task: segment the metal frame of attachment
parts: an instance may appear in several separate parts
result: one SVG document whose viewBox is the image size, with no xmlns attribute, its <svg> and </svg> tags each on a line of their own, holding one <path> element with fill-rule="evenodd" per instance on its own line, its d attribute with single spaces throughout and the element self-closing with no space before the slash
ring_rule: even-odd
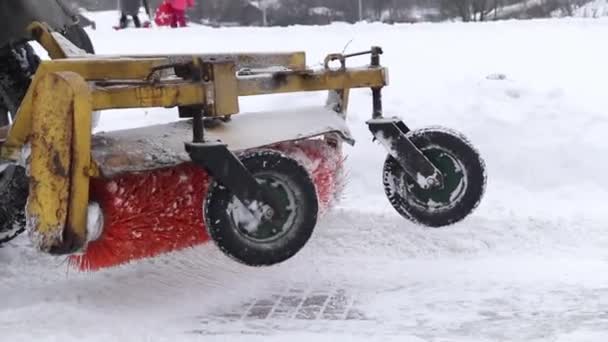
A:
<svg viewBox="0 0 608 342">
<path fill-rule="evenodd" d="M 32 35 L 49 53 L 51 60 L 42 62 L 21 105 L 7 138 L 0 151 L 0 159 L 19 162 L 26 145 L 32 146 L 28 161 L 30 180 L 30 194 L 26 211 L 29 230 L 38 249 L 53 254 L 67 254 L 82 250 L 86 245 L 88 232 L 86 228 L 90 178 L 101 177 L 100 168 L 91 157 L 91 116 L 93 112 L 110 109 L 155 107 L 178 108 L 180 116 L 193 118 L 193 140 L 184 144 L 193 161 L 206 169 L 242 199 L 261 198 L 271 202 L 258 188 L 257 183 L 232 152 L 221 143 L 205 141 L 205 130 L 203 122 L 205 118 L 223 118 L 239 114 L 238 99 L 243 96 L 325 90 L 338 99 L 333 110 L 345 116 L 350 88 L 381 88 L 387 84 L 387 70 L 379 66 L 355 68 L 308 70 L 304 52 L 149 56 L 109 56 L 87 55 L 80 51 L 62 36 L 43 23 L 34 23 L 29 28 Z M 256 71 L 240 76 L 238 70 L 248 69 Z M 282 71 L 267 68 L 281 66 Z"/>
<path fill-rule="evenodd" d="M 41 62 L 0 152 L 0 159 L 19 161 L 27 143 L 32 147 L 29 157 L 30 191 L 27 208 L 28 228 L 38 249 L 54 254 L 67 254 L 82 250 L 87 244 L 87 212 L 90 178 L 101 177 L 100 169 L 91 156 L 91 117 L 93 112 L 109 109 L 154 107 L 179 108 L 179 117 L 190 117 L 193 122 L 192 141 L 184 142 L 191 159 L 229 189 L 244 203 L 260 199 L 272 207 L 272 198 L 265 195 L 254 178 L 223 142 L 206 141 L 204 120 L 208 118 L 224 118 L 239 114 L 239 97 L 246 96 L 311 91 L 329 91 L 334 111 L 345 117 L 351 88 L 370 88 L 373 96 L 372 119 L 368 123 L 373 134 L 401 164 L 408 174 L 428 185 L 436 186 L 441 184 L 439 172 L 407 138 L 408 129 L 400 120 L 383 118 L 381 91 L 388 82 L 387 70 L 380 65 L 381 48 L 375 47 L 368 51 L 347 55 L 329 54 L 323 70 L 308 70 L 304 52 L 277 53 L 146 56 L 109 56 L 85 55 L 58 33 L 54 32 L 45 24 L 34 23 L 29 28 L 32 35 L 49 53 L 51 60 Z M 365 67 L 347 68 L 346 58 L 371 54 L 371 64 Z M 330 69 L 329 62 L 340 60 L 340 69 Z M 284 67 L 280 72 L 269 67 Z"/>
</svg>

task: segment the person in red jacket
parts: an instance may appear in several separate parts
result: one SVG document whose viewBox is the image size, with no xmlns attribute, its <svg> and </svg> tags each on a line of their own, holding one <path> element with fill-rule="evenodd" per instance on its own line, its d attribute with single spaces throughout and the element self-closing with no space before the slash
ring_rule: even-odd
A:
<svg viewBox="0 0 608 342">
<path fill-rule="evenodd" d="M 172 8 L 172 14 L 171 27 L 175 28 L 176 27 L 186 27 L 185 13 L 186 9 L 194 6 L 194 0 L 169 0 Z"/>
</svg>

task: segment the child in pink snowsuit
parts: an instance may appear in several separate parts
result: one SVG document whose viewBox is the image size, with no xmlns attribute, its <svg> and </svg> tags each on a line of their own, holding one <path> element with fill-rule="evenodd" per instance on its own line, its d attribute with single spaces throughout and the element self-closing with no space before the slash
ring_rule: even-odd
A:
<svg viewBox="0 0 608 342">
<path fill-rule="evenodd" d="M 186 25 L 185 14 L 185 10 L 189 7 L 194 7 L 194 0 L 169 0 L 172 8 L 172 14 L 171 27 L 175 28 L 176 26 L 185 27 Z"/>
</svg>

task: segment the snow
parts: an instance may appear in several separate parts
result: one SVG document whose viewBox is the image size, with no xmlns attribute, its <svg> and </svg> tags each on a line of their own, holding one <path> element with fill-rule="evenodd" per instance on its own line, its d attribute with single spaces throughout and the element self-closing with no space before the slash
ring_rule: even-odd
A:
<svg viewBox="0 0 608 342">
<path fill-rule="evenodd" d="M 172 165 L 191 160 L 184 148 L 184 141 L 192 136 L 192 124 L 190 120 L 177 121 L 177 118 L 172 116 L 172 123 L 105 132 L 98 132 L 93 141 L 92 155 L 95 161 L 101 164 L 101 172 L 107 176 L 127 171 L 134 172 Z M 321 105 L 273 111 L 243 112 L 233 118 L 228 125 L 220 125 L 206 130 L 206 140 L 224 142 L 229 149 L 238 151 L 271 144 L 279 142 L 318 136 L 325 133 L 335 132 L 347 139 L 352 139 L 348 128 L 342 118 L 333 111 Z M 269 122 L 273 122 L 273 130 L 267 130 Z M 258 133 L 265 130 L 264 134 Z"/>
<path fill-rule="evenodd" d="M 103 213 L 101 208 L 99 204 L 95 202 L 91 202 L 88 206 L 87 211 L 87 242 L 98 240 L 101 235 L 103 230 Z"/>
<path fill-rule="evenodd" d="M 390 68 L 391 83 L 383 93 L 385 114 L 402 116 L 410 129 L 439 124 L 463 132 L 480 151 L 488 167 L 488 191 L 477 211 L 463 222 L 445 229 L 428 229 L 413 225 L 397 215 L 383 195 L 381 171 L 385 153 L 379 144 L 373 143 L 365 121 L 371 117 L 371 91 L 353 90 L 347 119 L 357 143 L 347 148 L 349 181 L 344 200 L 319 226 L 307 247 L 293 259 L 272 268 L 247 268 L 224 256 L 213 244 L 98 273 L 80 274 L 68 269 L 64 258 L 51 258 L 35 251 L 25 235 L 0 249 L 0 336 L 7 341 L 222 341 L 338 341 L 599 341 L 607 339 L 608 236 L 606 232 L 608 184 L 607 98 L 604 84 L 608 76 L 608 48 L 600 42 L 608 35 L 608 21 L 580 19 L 401 25 L 367 24 L 277 28 L 192 28 L 112 31 L 111 25 L 118 19 L 105 13 L 96 18 L 98 30 L 90 32 L 99 53 L 177 53 L 245 51 L 305 50 L 310 65 L 321 65 L 326 53 L 339 52 L 353 38 L 346 52 L 365 50 L 374 44 L 384 47 L 383 64 Z M 99 131 L 170 122 L 178 116 L 175 110 L 154 109 L 102 112 Z M 242 110 L 280 109 L 325 102 L 325 92 L 242 99 Z M 348 61 L 349 66 L 369 63 L 366 56 Z"/>
</svg>

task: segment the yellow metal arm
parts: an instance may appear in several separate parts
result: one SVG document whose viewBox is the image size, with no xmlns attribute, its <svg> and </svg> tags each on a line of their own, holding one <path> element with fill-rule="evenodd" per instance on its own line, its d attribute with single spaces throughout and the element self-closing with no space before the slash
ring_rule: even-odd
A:
<svg viewBox="0 0 608 342">
<path fill-rule="evenodd" d="M 263 76 L 239 79 L 238 88 L 240 96 L 247 96 L 309 91 L 336 90 L 359 88 L 364 88 L 381 87 L 386 85 L 386 70 L 383 68 L 372 69 L 362 68 L 360 69 L 352 69 L 345 71 L 326 71 L 324 70 L 306 73 L 289 73 Z"/>
<path fill-rule="evenodd" d="M 90 165 L 92 96 L 87 84 L 79 75 L 71 72 L 47 73 L 34 85 L 35 98 L 32 104 L 32 123 L 30 169 L 30 194 L 26 210 L 31 231 L 38 248 L 42 250 L 56 254 L 75 252 L 83 246 L 86 240 L 86 210 L 89 198 L 89 183 Z M 58 92 L 63 96 L 55 96 Z"/>
</svg>

